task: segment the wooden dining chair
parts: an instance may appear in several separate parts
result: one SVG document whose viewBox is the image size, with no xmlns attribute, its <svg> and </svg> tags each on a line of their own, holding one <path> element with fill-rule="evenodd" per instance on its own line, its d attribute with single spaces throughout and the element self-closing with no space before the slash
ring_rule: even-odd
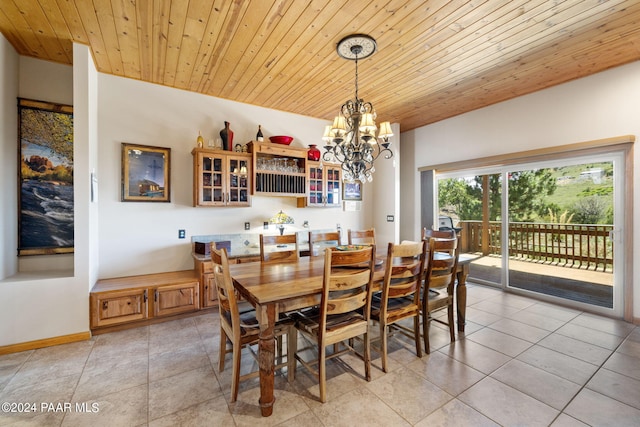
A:
<svg viewBox="0 0 640 427">
<path fill-rule="evenodd" d="M 380 327 L 380 333 L 382 364 L 383 371 L 387 373 L 387 354 L 388 338 L 392 328 L 408 335 L 414 339 L 418 358 L 422 356 L 422 345 L 420 337 L 420 310 L 421 304 L 420 297 L 426 254 L 426 241 L 419 242 L 405 242 L 399 245 L 389 243 L 388 248 L 384 279 L 381 291 L 373 296 L 371 312 L 371 319 L 378 322 Z M 413 317 L 413 329 L 409 328 L 399 322 Z"/>
<path fill-rule="evenodd" d="M 311 257 L 316 256 L 324 256 L 324 249 L 328 248 L 328 247 L 340 245 L 341 239 L 340 231 L 330 232 L 318 232 L 310 231 L 308 240 L 309 242 L 309 254 Z M 314 247 L 319 243 L 326 243 L 319 248 Z M 329 245 L 325 244 L 328 242 L 330 243 Z"/>
<path fill-rule="evenodd" d="M 455 230 L 451 229 L 452 230 L 434 230 L 424 227 L 422 230 L 422 239 L 437 238 L 455 238 L 456 234 Z"/>
<path fill-rule="evenodd" d="M 255 311 L 239 311 L 238 304 L 230 273 L 227 252 L 225 248 L 218 249 L 212 248 L 211 256 L 214 267 L 214 281 L 217 288 L 219 305 L 220 331 L 219 369 L 221 373 L 224 369 L 226 354 L 232 353 L 232 363 L 231 402 L 236 402 L 238 394 L 240 381 L 257 376 L 260 371 L 255 371 L 241 376 L 240 373 L 242 348 L 248 347 L 255 358 L 256 352 L 250 346 L 258 344 L 260 330 Z M 294 356 L 297 348 L 297 333 L 293 319 L 283 318 L 276 322 L 274 332 L 275 338 L 281 340 L 284 335 L 287 339 L 287 349 L 286 362 L 276 365 L 276 370 L 287 366 L 289 383 L 294 381 L 296 361 Z M 280 344 L 278 358 L 282 360 L 281 346 Z M 226 347 L 229 342 L 232 347 Z"/>
<path fill-rule="evenodd" d="M 459 256 L 459 238 L 430 238 L 424 286 L 421 303 L 424 345 L 426 353 L 430 355 L 429 332 L 429 327 L 431 320 L 447 325 L 449 329 L 451 342 L 455 341 L 454 312 L 453 308 L 457 265 Z M 447 308 L 447 323 L 439 318 L 433 318 L 433 312 Z M 438 256 L 437 252 L 443 253 L 447 256 Z"/>
<path fill-rule="evenodd" d="M 320 305 L 298 313 L 296 324 L 297 329 L 318 347 L 318 359 L 312 361 L 301 358 L 301 353 L 309 349 L 303 349 L 296 353 L 296 359 L 306 368 L 316 375 L 319 381 L 320 402 L 326 402 L 326 361 L 348 352 L 354 352 L 363 359 L 365 367 L 365 379 L 371 381 L 370 364 L 370 344 L 368 330 L 371 300 L 372 283 L 374 270 L 375 248 L 371 246 L 361 250 L 343 251 L 332 249 L 325 251 L 322 294 Z M 359 354 L 349 341 L 356 337 L 363 337 L 363 351 Z M 327 356 L 326 346 L 333 346 L 334 351 Z M 317 370 L 312 367 L 317 364 Z"/>
<path fill-rule="evenodd" d="M 260 234 L 260 258 L 263 263 L 293 262 L 299 260 L 299 249 L 297 233 L 292 234 L 278 235 L 266 235 Z"/>
<path fill-rule="evenodd" d="M 375 237 L 375 228 L 364 230 L 354 230 L 348 229 L 348 245 L 360 245 L 365 244 L 374 245 L 376 244 Z"/>
</svg>

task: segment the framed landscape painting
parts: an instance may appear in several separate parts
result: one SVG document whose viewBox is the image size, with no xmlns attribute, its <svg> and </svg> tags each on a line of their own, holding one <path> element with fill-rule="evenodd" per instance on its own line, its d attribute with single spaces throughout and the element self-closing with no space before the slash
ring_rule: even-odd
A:
<svg viewBox="0 0 640 427">
<path fill-rule="evenodd" d="M 154 202 L 170 202 L 170 148 L 166 148 L 122 143 L 122 164 L 121 201 Z"/>
<path fill-rule="evenodd" d="M 19 235 L 18 256 L 66 253 L 73 252 L 74 248 L 73 139 L 73 107 L 69 106 L 18 98 L 19 153 L 18 230 Z"/>
<path fill-rule="evenodd" d="M 362 201 L 362 183 L 357 180 L 352 182 L 344 181 L 343 186 L 343 200 L 348 201 Z"/>
</svg>

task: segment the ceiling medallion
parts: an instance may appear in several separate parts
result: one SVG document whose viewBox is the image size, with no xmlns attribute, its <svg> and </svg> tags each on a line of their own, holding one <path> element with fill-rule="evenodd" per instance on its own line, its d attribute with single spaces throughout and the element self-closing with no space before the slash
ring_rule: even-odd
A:
<svg viewBox="0 0 640 427">
<path fill-rule="evenodd" d="M 364 34 L 353 34 L 345 37 L 337 43 L 337 52 L 340 57 L 350 60 L 364 59 L 374 54 L 377 50 L 377 43 L 371 36 Z"/>
</svg>

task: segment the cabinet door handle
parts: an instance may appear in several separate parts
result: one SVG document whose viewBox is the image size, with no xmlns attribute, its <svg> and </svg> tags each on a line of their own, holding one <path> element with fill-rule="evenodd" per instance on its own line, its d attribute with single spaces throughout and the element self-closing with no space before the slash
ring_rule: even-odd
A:
<svg viewBox="0 0 640 427">
<path fill-rule="evenodd" d="M 158 298 L 158 293 L 157 289 L 154 293 L 154 301 L 157 302 Z"/>
<path fill-rule="evenodd" d="M 148 290 L 144 290 L 143 299 L 143 300 L 146 304 L 148 298 L 147 291 Z"/>
<path fill-rule="evenodd" d="M 103 310 L 107 310 L 108 308 L 108 301 L 103 301 L 102 306 Z"/>
</svg>

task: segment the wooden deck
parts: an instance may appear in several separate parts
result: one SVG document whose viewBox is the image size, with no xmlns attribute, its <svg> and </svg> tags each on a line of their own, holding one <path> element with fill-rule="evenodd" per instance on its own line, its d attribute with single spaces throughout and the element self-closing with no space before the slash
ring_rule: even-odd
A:
<svg viewBox="0 0 640 427">
<path fill-rule="evenodd" d="M 516 288 L 528 290 L 554 296 L 604 307 L 612 307 L 613 301 L 613 274 L 573 268 L 562 267 L 540 263 L 515 260 L 509 260 L 510 274 L 510 285 Z M 483 256 L 479 254 L 479 258 L 471 262 L 469 280 L 477 279 L 497 283 L 501 283 L 501 258 L 496 256 Z"/>
</svg>

